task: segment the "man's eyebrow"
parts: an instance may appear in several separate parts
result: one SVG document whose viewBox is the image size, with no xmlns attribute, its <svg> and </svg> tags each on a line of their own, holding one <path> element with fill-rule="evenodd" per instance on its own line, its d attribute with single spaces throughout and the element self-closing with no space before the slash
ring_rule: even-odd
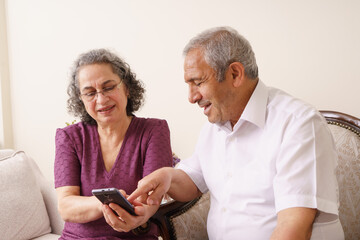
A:
<svg viewBox="0 0 360 240">
<path fill-rule="evenodd" d="M 192 77 L 194 78 L 187 79 L 186 78 L 185 83 L 188 83 L 196 81 L 200 81 L 203 80 L 199 77 Z"/>
</svg>

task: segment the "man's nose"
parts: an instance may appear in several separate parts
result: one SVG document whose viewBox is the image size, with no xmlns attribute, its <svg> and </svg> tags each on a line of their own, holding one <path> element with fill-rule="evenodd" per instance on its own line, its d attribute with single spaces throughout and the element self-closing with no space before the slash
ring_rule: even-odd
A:
<svg viewBox="0 0 360 240">
<path fill-rule="evenodd" d="M 189 88 L 189 92 L 188 97 L 189 102 L 193 104 L 197 102 L 201 99 L 201 95 L 195 88 L 190 86 Z"/>
</svg>

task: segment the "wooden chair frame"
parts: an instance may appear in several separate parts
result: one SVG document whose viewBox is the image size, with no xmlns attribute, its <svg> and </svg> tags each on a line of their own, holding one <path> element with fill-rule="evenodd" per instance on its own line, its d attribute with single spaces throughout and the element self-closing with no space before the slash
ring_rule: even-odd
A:
<svg viewBox="0 0 360 240">
<path fill-rule="evenodd" d="M 360 119 L 357 118 L 353 116 L 343 113 L 334 111 L 330 111 L 322 110 L 321 113 L 325 118 L 326 119 L 328 124 L 331 124 L 339 126 L 349 130 L 355 133 L 356 134 L 360 137 Z"/>
<path fill-rule="evenodd" d="M 201 197 L 201 196 L 189 202 L 181 202 L 173 200 L 170 201 L 161 205 L 159 209 L 155 214 L 150 220 L 158 226 L 160 231 L 160 236 L 161 236 L 163 240 L 176 240 L 176 238 L 174 226 L 172 222 L 172 219 L 186 212 L 187 211 L 197 203 Z"/>
</svg>

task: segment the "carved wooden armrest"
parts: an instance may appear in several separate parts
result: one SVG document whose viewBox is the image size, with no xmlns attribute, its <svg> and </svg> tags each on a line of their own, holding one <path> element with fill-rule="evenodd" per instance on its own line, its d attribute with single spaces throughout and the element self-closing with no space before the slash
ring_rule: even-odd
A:
<svg viewBox="0 0 360 240">
<path fill-rule="evenodd" d="M 158 226 L 160 231 L 159 233 L 163 240 L 169 240 L 176 239 L 175 227 L 174 227 L 172 219 L 184 213 L 198 202 L 201 197 L 200 197 L 188 202 L 181 202 L 173 200 L 171 200 L 165 203 L 163 203 L 155 214 L 150 220 Z"/>
<path fill-rule="evenodd" d="M 198 240 L 203 240 L 208 239 L 206 224 L 207 224 L 207 217 L 210 206 L 210 197 L 209 193 L 207 193 L 191 201 L 187 202 L 180 202 L 172 200 L 166 203 L 162 204 L 157 212 L 151 220 L 159 226 L 160 234 L 163 240 L 187 239 Z"/>
</svg>

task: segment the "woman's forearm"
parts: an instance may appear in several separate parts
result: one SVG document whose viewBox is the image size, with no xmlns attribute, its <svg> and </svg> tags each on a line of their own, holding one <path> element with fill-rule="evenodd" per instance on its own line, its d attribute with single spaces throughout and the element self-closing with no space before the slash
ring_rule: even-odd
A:
<svg viewBox="0 0 360 240">
<path fill-rule="evenodd" d="M 80 223 L 84 223 L 96 220 L 103 216 L 102 208 L 102 204 L 96 197 L 92 196 L 79 196 L 80 189 L 79 187 L 69 186 L 61 187 L 56 189 L 58 197 L 58 210 L 61 216 L 64 221 Z"/>
</svg>

